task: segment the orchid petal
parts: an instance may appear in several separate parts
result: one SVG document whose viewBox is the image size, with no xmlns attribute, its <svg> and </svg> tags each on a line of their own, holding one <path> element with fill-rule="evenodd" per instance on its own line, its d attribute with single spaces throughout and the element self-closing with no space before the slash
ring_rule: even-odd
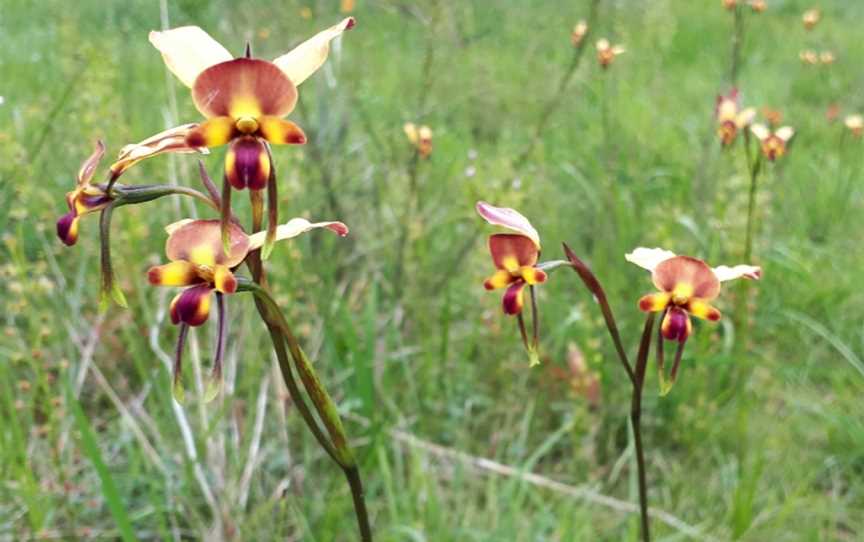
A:
<svg viewBox="0 0 864 542">
<path fill-rule="evenodd" d="M 667 312 L 661 324 L 661 332 L 664 338 L 682 343 L 686 341 L 692 330 L 692 324 L 690 318 L 684 310 L 678 307 L 671 307 Z"/>
<path fill-rule="evenodd" d="M 630 253 L 625 254 L 625 260 L 651 272 L 662 262 L 676 256 L 674 252 L 659 248 L 655 248 L 651 249 L 643 247 L 638 247 Z"/>
<path fill-rule="evenodd" d="M 671 294 L 666 292 L 657 292 L 657 293 L 645 295 L 638 302 L 639 309 L 645 312 L 657 312 L 665 309 L 668 305 L 671 299 Z"/>
<path fill-rule="evenodd" d="M 209 147 L 217 147 L 227 144 L 238 133 L 236 127 L 234 118 L 226 116 L 220 116 L 211 118 L 189 131 L 185 140 L 188 146 L 196 148 Z"/>
<path fill-rule="evenodd" d="M 174 261 L 167 264 L 158 266 L 151 267 L 148 271 L 148 280 L 152 285 L 171 286 L 187 286 L 199 283 L 204 282 L 199 276 L 197 272 L 197 268 L 193 263 L 186 261 Z"/>
<path fill-rule="evenodd" d="M 502 306 L 505 313 L 511 315 L 515 315 L 521 313 L 524 305 L 524 290 L 526 283 L 521 280 L 515 282 L 506 290 L 502 300 Z"/>
<path fill-rule="evenodd" d="M 536 264 L 539 254 L 536 246 L 530 238 L 520 234 L 494 234 L 488 238 L 488 246 L 494 265 L 499 269 L 514 273 L 523 267 L 531 267 Z"/>
<path fill-rule="evenodd" d="M 183 322 L 191 326 L 199 326 L 206 322 L 209 316 L 211 301 L 213 290 L 208 283 L 188 288 L 182 292 L 173 300 L 170 308 L 172 320 L 176 323 Z"/>
<path fill-rule="evenodd" d="M 525 217 L 513 209 L 502 207 L 497 207 L 483 201 L 478 201 L 475 206 L 476 210 L 484 220 L 493 225 L 500 226 L 513 230 L 532 240 L 538 249 L 541 247 L 539 234 Z"/>
<path fill-rule="evenodd" d="M 222 265 L 231 268 L 241 263 L 249 251 L 249 238 L 240 227 L 233 223 L 228 224 L 230 239 L 230 250 L 227 255 L 223 249 L 221 226 L 220 221 L 216 220 L 193 220 L 173 229 L 166 243 L 166 253 L 169 259 L 173 261 L 185 260 L 198 265 Z"/>
<path fill-rule="evenodd" d="M 206 117 L 229 116 L 238 119 L 245 117 L 255 118 L 261 115 L 285 116 L 293 110 L 297 100 L 297 91 L 295 85 L 272 63 L 258 59 L 238 58 L 209 67 L 196 78 L 192 90 L 192 97 L 197 109 Z"/>
<path fill-rule="evenodd" d="M 705 300 L 697 298 L 691 298 L 687 304 L 686 307 L 687 312 L 698 318 L 713 321 L 718 321 L 721 317 L 720 311 L 711 305 Z"/>
<path fill-rule="evenodd" d="M 225 175 L 231 185 L 236 189 L 241 190 L 247 188 L 254 190 L 260 190 L 266 187 L 270 174 L 271 166 L 270 157 L 261 141 L 251 136 L 245 136 L 234 140 L 225 156 Z"/>
<path fill-rule="evenodd" d="M 713 272 L 719 281 L 723 282 L 740 278 L 745 278 L 753 280 L 757 280 L 761 279 L 762 273 L 761 267 L 749 265 L 737 265 L 733 267 L 725 266 L 719 266 L 712 269 Z"/>
<path fill-rule="evenodd" d="M 788 126 L 785 126 L 778 129 L 775 133 L 776 137 L 782 140 L 784 143 L 789 141 L 793 137 L 795 132 L 794 129 Z"/>
<path fill-rule="evenodd" d="M 658 264 L 652 274 L 653 283 L 659 290 L 675 294 L 682 290 L 686 292 L 685 297 L 693 296 L 707 300 L 711 300 L 717 297 L 720 291 L 720 282 L 710 267 L 701 260 L 687 256 L 676 256 Z"/>
<path fill-rule="evenodd" d="M 59 218 L 56 224 L 56 231 L 58 236 L 63 243 L 68 246 L 72 246 L 77 242 L 78 236 L 78 229 L 79 217 L 72 211 Z"/>
<path fill-rule="evenodd" d="M 113 174 L 117 177 L 136 163 L 146 158 L 167 152 L 208 154 L 209 152 L 206 148 L 190 146 L 186 140 L 188 134 L 199 125 L 193 123 L 172 128 L 154 135 L 138 143 L 127 145 L 122 148 L 117 160 L 110 167 Z"/>
<path fill-rule="evenodd" d="M 213 285 L 218 292 L 229 294 L 236 292 L 237 286 L 237 280 L 229 268 L 223 265 L 215 265 L 213 273 Z"/>
<path fill-rule="evenodd" d="M 509 271 L 503 270 L 498 270 L 484 281 L 484 288 L 488 290 L 500 289 L 517 280 Z"/>
<path fill-rule="evenodd" d="M 77 175 L 77 183 L 79 186 L 88 184 L 92 178 L 95 171 L 105 152 L 105 146 L 101 140 L 97 140 L 94 151 L 85 161 L 82 165 Z"/>
<path fill-rule="evenodd" d="M 317 34 L 287 53 L 277 58 L 273 62 L 297 87 L 322 66 L 327 59 L 330 49 L 330 42 L 341 35 L 345 31 L 349 30 L 355 26 L 355 20 L 352 16 L 344 19 L 339 23 Z"/>
<path fill-rule="evenodd" d="M 294 123 L 275 116 L 262 116 L 258 119 L 260 134 L 268 141 L 273 144 L 305 144 L 307 140 L 306 136 L 302 129 Z"/>
<path fill-rule="evenodd" d="M 211 66 L 231 60 L 233 56 L 220 44 L 202 29 L 196 26 L 185 26 L 163 31 L 152 31 L 149 35 L 149 40 L 162 54 L 165 64 L 176 77 L 188 87 L 192 87 L 198 75 Z"/>
<path fill-rule="evenodd" d="M 349 232 L 348 228 L 343 222 L 333 221 L 313 223 L 303 218 L 293 218 L 284 224 L 278 226 L 276 232 L 276 240 L 279 241 L 293 238 L 311 230 L 321 228 L 326 228 L 331 230 L 341 237 L 347 236 Z M 262 231 L 256 233 L 249 237 L 249 251 L 254 250 L 263 246 L 266 236 L 266 232 Z"/>
<path fill-rule="evenodd" d="M 766 126 L 762 124 L 755 124 L 751 126 L 751 131 L 760 141 L 768 138 L 771 134 L 770 130 Z"/>
</svg>

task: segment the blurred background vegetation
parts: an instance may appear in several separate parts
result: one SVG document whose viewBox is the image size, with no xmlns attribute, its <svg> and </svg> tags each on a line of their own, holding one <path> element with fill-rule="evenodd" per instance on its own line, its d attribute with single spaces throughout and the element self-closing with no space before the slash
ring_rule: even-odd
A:
<svg viewBox="0 0 864 542">
<path fill-rule="evenodd" d="M 357 27 L 336 44 L 327 65 L 301 87 L 300 105 L 292 117 L 311 137 L 306 147 L 276 148 L 282 215 L 344 220 L 353 230 L 347 240 L 319 232 L 277 247 L 269 263 L 272 286 L 346 418 L 361 464 L 378 540 L 632 540 L 638 535 L 635 472 L 627 424 L 629 389 L 595 307 L 574 274 L 559 270 L 540 290 L 543 365 L 529 369 L 513 320 L 500 313 L 500 298 L 480 286 L 492 269 L 484 243 L 491 229 L 473 211 L 477 199 L 522 210 L 542 234 L 546 259 L 557 259 L 564 240 L 599 274 L 632 347 L 642 324 L 635 300 L 652 289 L 647 274 L 622 259 L 634 246 L 660 246 L 718 263 L 741 263 L 748 185 L 742 148 L 721 151 L 712 118 L 715 96 L 728 90 L 733 16 L 716 0 L 602 0 L 582 59 L 558 100 L 556 90 L 574 58 L 570 29 L 589 12 L 590 1 L 356 0 Z M 83 218 L 78 246 L 65 248 L 52 231 L 80 163 L 102 137 L 111 154 L 164 128 L 200 119 L 185 88 L 172 78 L 146 37 L 152 28 L 199 24 L 238 55 L 249 40 L 257 57 L 272 58 L 344 16 L 338 0 L 0 1 L 0 268 L 4 294 L 0 303 L 0 540 L 95 539 L 320 540 L 356 539 L 350 496 L 340 472 L 320 450 L 291 407 L 249 298 L 233 296 L 225 392 L 209 405 L 192 396 L 182 408 L 172 402 L 168 365 L 177 331 L 165 318 L 170 291 L 147 286 L 145 269 L 163 260 L 164 225 L 184 217 L 213 215 L 185 200 L 165 199 L 115 212 L 113 242 L 116 270 L 131 308 L 98 311 L 98 229 L 95 215 Z M 798 131 L 790 151 L 760 181 L 755 259 L 765 270 L 757 288 L 727 287 L 719 303 L 726 316 L 718 325 L 696 324 L 675 390 L 662 399 L 650 365 L 644 419 L 651 505 L 670 515 L 653 519 L 657 540 L 860 540 L 864 533 L 864 344 L 862 142 L 843 127 L 843 116 L 864 109 L 860 1 L 818 0 L 824 20 L 807 32 L 800 21 L 811 0 L 768 0 L 764 14 L 746 10 L 739 83 L 745 105 L 775 109 Z M 153 158 L 127 172 L 123 182 L 199 185 L 195 156 Z M 408 121 L 430 125 L 435 136 L 432 156 L 417 162 L 401 127 Z M 208 323 L 191 343 L 191 379 L 208 369 L 213 335 Z M 604 36 L 628 49 L 605 73 L 597 65 L 592 42 Z M 834 64 L 807 65 L 798 58 L 803 49 L 834 52 Z M 735 325 L 751 319 L 748 344 L 736 346 Z M 224 148 L 203 159 L 218 179 Z M 536 130 L 550 102 L 555 106 L 543 130 Z M 247 218 L 245 196 L 235 208 Z"/>
</svg>

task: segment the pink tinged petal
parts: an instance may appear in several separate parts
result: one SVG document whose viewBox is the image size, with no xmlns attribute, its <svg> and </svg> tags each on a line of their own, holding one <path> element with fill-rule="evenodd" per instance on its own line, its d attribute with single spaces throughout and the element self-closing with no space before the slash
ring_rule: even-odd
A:
<svg viewBox="0 0 864 542">
<path fill-rule="evenodd" d="M 497 207 L 482 201 L 478 201 L 474 208 L 482 218 L 492 225 L 501 226 L 515 231 L 532 240 L 538 249 L 540 248 L 540 241 L 539 234 L 525 217 L 518 212 L 511 208 Z"/>
<path fill-rule="evenodd" d="M 325 228 L 332 231 L 341 237 L 345 237 L 349 234 L 349 229 L 344 223 L 336 221 L 320 222 L 314 223 L 302 218 L 292 218 L 287 222 L 278 226 L 276 230 L 276 241 L 291 239 L 314 229 Z M 266 238 L 266 232 L 262 231 L 254 234 L 249 238 L 249 251 L 262 247 Z"/>
<path fill-rule="evenodd" d="M 494 265 L 499 269 L 508 271 L 512 273 L 517 273 L 521 267 L 531 267 L 536 264 L 539 254 L 537 247 L 531 239 L 519 234 L 496 234 L 489 237 L 488 246 Z"/>
<path fill-rule="evenodd" d="M 169 263 L 164 265 L 151 267 L 148 271 L 148 282 L 153 285 L 170 286 L 187 286 L 203 282 L 199 276 L 197 270 L 197 266 L 190 262 L 181 260 Z"/>
<path fill-rule="evenodd" d="M 182 292 L 172 301 L 171 308 L 172 321 L 176 322 L 183 322 L 191 326 L 199 326 L 206 322 L 209 316 L 211 301 L 213 290 L 211 285 L 205 284 L 188 288 Z"/>
<path fill-rule="evenodd" d="M 172 231 L 166 243 L 166 253 L 169 259 L 173 261 L 185 260 L 200 265 L 206 265 L 210 266 L 221 265 L 232 268 L 240 264 L 249 252 L 249 238 L 241 228 L 233 223 L 229 223 L 230 249 L 229 254 L 225 254 L 223 249 L 220 219 L 211 220 L 196 220 L 185 223 Z"/>
<path fill-rule="evenodd" d="M 149 35 L 149 41 L 160 51 L 169 70 L 188 87 L 192 87 L 194 82 L 198 75 L 211 66 L 231 60 L 233 56 L 220 44 L 199 27 L 195 26 L 187 26 L 163 31 L 152 31 Z"/>
<path fill-rule="evenodd" d="M 206 148 L 189 145 L 186 140 L 189 133 L 200 125 L 196 124 L 186 124 L 161 132 L 138 143 L 124 146 L 117 159 L 110 167 L 111 171 L 117 176 L 141 160 L 160 154 L 169 152 L 178 153 L 191 153 L 198 152 L 204 154 L 209 152 Z"/>
<path fill-rule="evenodd" d="M 293 110 L 297 99 L 297 91 L 295 85 L 272 63 L 257 59 L 238 58 L 212 66 L 200 74 L 195 80 L 192 92 L 193 100 L 198 110 L 206 117 L 228 116 L 238 119 L 245 117 L 256 118 L 262 115 L 285 116 Z"/>
<path fill-rule="evenodd" d="M 671 292 L 683 286 L 688 290 L 691 296 L 709 300 L 716 298 L 720 291 L 720 282 L 710 267 L 701 260 L 686 256 L 677 256 L 657 264 L 652 275 L 653 284 L 660 290 L 666 292 Z"/>
<path fill-rule="evenodd" d="M 273 62 L 297 87 L 322 66 L 329 55 L 331 41 L 339 36 L 345 31 L 349 30 L 355 26 L 355 18 L 349 17 L 337 24 L 317 34 L 287 53 L 277 58 Z"/>
<path fill-rule="evenodd" d="M 747 108 L 739 113 L 735 118 L 735 123 L 737 128 L 742 129 L 750 125 L 755 117 L 756 116 L 756 112 L 755 108 Z"/>
<path fill-rule="evenodd" d="M 491 276 L 484 281 L 484 289 L 489 290 L 500 289 L 510 284 L 518 279 L 509 272 L 504 270 L 497 271 Z"/>
<path fill-rule="evenodd" d="M 505 313 L 511 315 L 515 315 L 521 313 L 524 305 L 524 289 L 526 284 L 523 280 L 518 280 L 511 285 L 506 290 L 502 300 L 502 306 Z"/>
<path fill-rule="evenodd" d="M 737 265 L 733 267 L 725 266 L 719 266 L 712 269 L 719 282 L 723 282 L 740 278 L 745 278 L 753 280 L 759 280 L 762 276 L 762 270 L 760 266 L 744 265 Z"/>
<path fill-rule="evenodd" d="M 225 157 L 225 174 L 231 186 L 240 191 L 248 187 L 253 190 L 260 190 L 266 187 L 270 174 L 270 158 L 263 144 L 257 138 L 250 136 L 244 136 L 233 141 Z"/>
<path fill-rule="evenodd" d="M 78 185 L 86 185 L 92 178 L 105 152 L 105 146 L 101 140 L 97 140 L 94 151 L 85 161 L 80 168 L 77 177 L 77 181 Z"/>
<path fill-rule="evenodd" d="M 69 212 L 58 219 L 56 226 L 57 235 L 64 244 L 68 246 L 72 246 L 77 242 L 78 234 L 78 218 L 74 212 Z"/>
<path fill-rule="evenodd" d="M 664 338 L 682 343 L 686 341 L 692 330 L 692 325 L 688 315 L 684 310 L 678 307 L 671 307 L 667 312 L 661 324 L 661 332 Z"/>
<path fill-rule="evenodd" d="M 676 256 L 673 252 L 659 248 L 655 248 L 651 249 L 642 247 L 638 247 L 632 252 L 625 255 L 625 260 L 651 272 L 662 262 L 670 259 Z"/>
<path fill-rule="evenodd" d="M 770 130 L 766 126 L 762 124 L 755 124 L 751 126 L 751 132 L 761 141 L 766 140 L 771 134 Z"/>
</svg>

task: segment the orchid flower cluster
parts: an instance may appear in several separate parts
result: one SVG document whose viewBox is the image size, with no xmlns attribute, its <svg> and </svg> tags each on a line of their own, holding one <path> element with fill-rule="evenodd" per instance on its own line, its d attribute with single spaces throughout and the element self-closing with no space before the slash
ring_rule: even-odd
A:
<svg viewBox="0 0 864 542">
<path fill-rule="evenodd" d="M 270 145 L 302 145 L 307 139 L 301 127 L 286 119 L 298 101 L 298 86 L 323 65 L 329 54 L 330 42 L 355 25 L 351 17 L 317 34 L 274 61 L 253 58 L 248 44 L 242 57 L 236 58 L 198 26 L 188 26 L 150 33 L 149 39 L 174 75 L 191 90 L 192 101 L 205 120 L 175 127 L 123 148 L 115 162 L 109 166 L 105 184 L 91 182 L 106 151 L 101 141 L 79 169 L 75 188 L 65 196 L 69 211 L 57 221 L 57 235 L 65 245 L 74 245 L 78 239 L 80 218 L 100 211 L 103 302 L 110 297 L 125 307 L 125 298 L 113 279 L 109 239 L 112 211 L 119 206 L 142 203 L 173 194 L 190 196 L 204 203 L 219 215 L 210 219 L 184 219 L 167 226 L 166 263 L 150 268 L 147 274 L 150 284 L 181 289 L 169 304 L 170 319 L 179 329 L 173 372 L 173 390 L 176 401 L 183 402 L 182 355 L 189 328 L 205 324 L 215 303 L 218 320 L 212 375 L 204 398 L 209 401 L 221 390 L 223 357 L 227 335 L 226 297 L 239 292 L 252 292 L 260 316 L 269 331 L 287 388 L 304 419 L 321 446 L 337 462 L 349 479 L 362 540 L 372 540 L 357 466 L 332 399 L 320 381 L 267 287 L 263 262 L 277 241 L 287 240 L 314 229 L 328 229 L 344 238 L 349 228 L 339 221 L 312 222 L 298 217 L 279 225 L 276 172 Z M 140 161 L 164 153 L 208 153 L 208 149 L 227 145 L 221 195 L 201 164 L 201 175 L 207 194 L 188 187 L 156 185 L 125 185 L 118 182 L 122 175 Z M 231 208 L 232 192 L 249 190 L 252 215 L 251 234 L 244 230 Z M 320 428 L 297 384 L 298 376 L 324 428 Z M 268 224 L 263 231 L 264 190 L 267 194 Z M 247 265 L 251 278 L 240 275 L 240 266 Z"/>
<path fill-rule="evenodd" d="M 504 314 L 517 317 L 521 336 L 533 366 L 538 363 L 538 306 L 534 291 L 535 286 L 545 283 L 551 271 L 560 267 L 569 267 L 574 270 L 599 306 L 620 362 L 626 373 L 632 389 L 630 417 L 635 446 L 639 492 L 642 540 L 650 540 L 646 466 L 641 435 L 642 398 L 656 315 L 660 314 L 660 324 L 657 328 L 656 363 L 661 395 L 669 394 L 676 381 L 686 342 L 693 332 L 691 316 L 713 322 L 720 320 L 722 314 L 712 303 L 720 295 L 721 283 L 740 278 L 756 280 L 761 278 L 761 268 L 750 265 L 720 266 L 713 268 L 698 258 L 678 255 L 665 249 L 640 247 L 624 256 L 626 260 L 650 272 L 656 292 L 643 295 L 635 305 L 647 314 L 635 362 L 631 361 L 623 344 L 614 315 L 601 283 L 588 266 L 565 243 L 563 247 L 566 259 L 539 263 L 540 237 L 528 219 L 514 209 L 494 206 L 482 201 L 476 204 L 476 210 L 487 223 L 507 229 L 514 233 L 499 233 L 489 236 L 488 245 L 495 271 L 483 284 L 487 290 L 506 288 L 502 300 Z M 525 288 L 530 289 L 534 337 L 529 341 L 522 316 Z M 668 377 L 665 368 L 664 346 L 667 341 L 678 344 Z"/>
</svg>

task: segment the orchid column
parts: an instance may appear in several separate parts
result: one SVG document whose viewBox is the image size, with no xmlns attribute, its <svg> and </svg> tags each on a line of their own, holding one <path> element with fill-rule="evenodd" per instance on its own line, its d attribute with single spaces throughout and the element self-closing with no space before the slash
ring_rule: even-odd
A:
<svg viewBox="0 0 864 542">
<path fill-rule="evenodd" d="M 149 269 L 148 277 L 150 284 L 184 288 L 170 303 L 171 322 L 180 326 L 173 375 L 174 398 L 183 401 L 182 355 L 189 328 L 201 325 L 208 319 L 215 299 L 218 330 L 206 399 L 214 397 L 221 390 L 221 364 L 227 338 L 227 297 L 240 292 L 251 292 L 259 314 L 268 331 L 286 385 L 299 412 L 322 448 L 340 466 L 349 482 L 362 541 L 370 541 L 372 537 L 359 470 L 337 410 L 267 285 L 264 263 L 276 241 L 289 239 L 315 228 L 325 228 L 345 237 L 349 229 L 339 221 L 313 223 L 297 217 L 279 226 L 276 172 L 270 145 L 303 144 L 307 140 L 301 128 L 285 118 L 293 109 L 298 99 L 297 86 L 315 72 L 328 58 L 330 42 L 354 26 L 354 18 L 347 18 L 272 61 L 253 58 L 248 44 L 242 58 L 236 58 L 199 27 L 188 26 L 150 34 L 150 41 L 160 51 L 169 69 L 191 90 L 194 103 L 206 121 L 182 125 L 123 148 L 117 161 L 110 166 L 105 184 L 90 183 L 105 150 L 102 143 L 80 169 L 76 188 L 66 196 L 70 211 L 57 222 L 58 236 L 69 246 L 78 239 L 78 221 L 83 214 L 101 211 L 103 299 L 112 298 L 125 307 L 125 298 L 113 280 L 109 240 L 112 210 L 123 205 L 138 204 L 172 194 L 192 196 L 219 214 L 217 219 L 199 220 L 188 219 L 166 226 L 168 263 Z M 202 166 L 201 175 L 207 194 L 185 187 L 120 184 L 118 179 L 138 161 L 163 153 L 207 153 L 209 148 L 230 144 L 225 158 L 222 190 L 218 190 Z M 252 233 L 248 235 L 231 209 L 232 191 L 249 189 Z M 264 190 L 267 194 L 268 224 L 264 231 Z M 244 262 L 251 277 L 238 274 Z"/>
</svg>

